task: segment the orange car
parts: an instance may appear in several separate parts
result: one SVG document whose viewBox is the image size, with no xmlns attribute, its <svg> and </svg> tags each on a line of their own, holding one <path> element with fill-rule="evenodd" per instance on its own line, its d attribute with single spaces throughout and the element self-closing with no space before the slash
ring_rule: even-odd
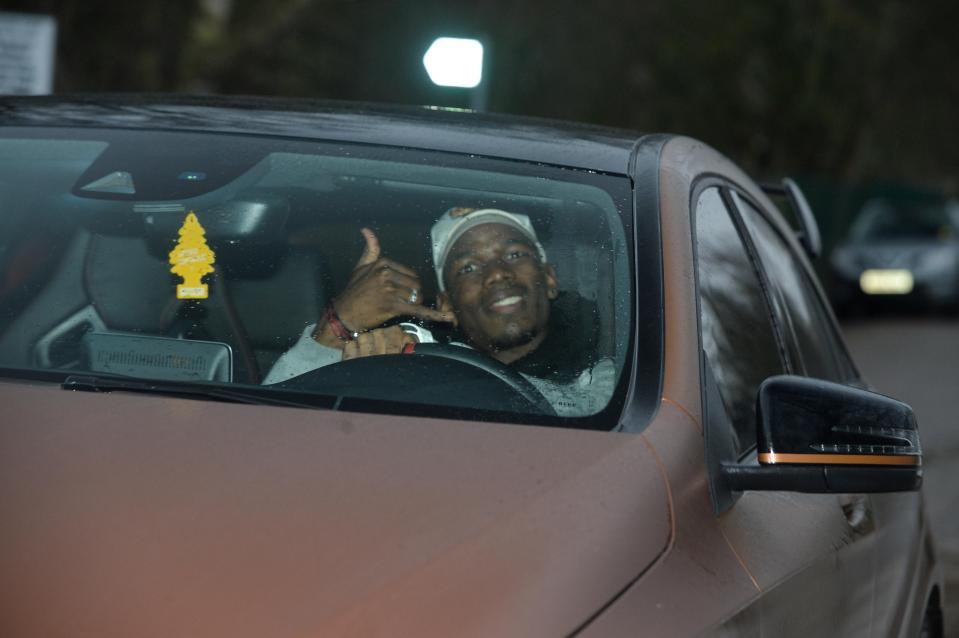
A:
<svg viewBox="0 0 959 638">
<path fill-rule="evenodd" d="M 815 223 L 794 183 L 782 182 L 799 228 L 791 228 L 763 190 L 716 151 L 693 139 L 520 118 L 411 108 L 272 100 L 107 97 L 0 99 L 0 521 L 0 636 L 25 636 L 754 636 L 937 636 L 942 632 L 942 582 L 920 493 L 922 453 L 911 408 L 869 391 L 851 360 L 808 261 L 820 249 Z"/>
</svg>

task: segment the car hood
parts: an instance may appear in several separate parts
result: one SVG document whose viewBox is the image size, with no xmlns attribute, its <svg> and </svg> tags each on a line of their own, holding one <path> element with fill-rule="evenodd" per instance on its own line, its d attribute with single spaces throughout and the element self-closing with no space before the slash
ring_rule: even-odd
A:
<svg viewBox="0 0 959 638">
<path fill-rule="evenodd" d="M 916 264 L 925 253 L 940 248 L 943 243 L 933 239 L 913 239 L 911 240 L 896 240 L 849 243 L 837 247 L 834 261 L 847 262 L 854 264 L 857 269 L 880 268 L 902 268 L 906 269 L 915 268 Z"/>
<path fill-rule="evenodd" d="M 3 636 L 162 636 L 501 635 L 567 635 L 589 620 L 662 554 L 670 537 L 669 498 L 655 454 L 642 435 L 608 433 L 229 404 L 122 393 L 65 392 L 56 387 L 0 382 L 0 600 Z"/>
</svg>

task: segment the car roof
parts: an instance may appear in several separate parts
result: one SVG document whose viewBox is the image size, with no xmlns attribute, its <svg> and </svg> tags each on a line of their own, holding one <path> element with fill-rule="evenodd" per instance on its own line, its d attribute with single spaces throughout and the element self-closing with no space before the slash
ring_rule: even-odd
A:
<svg viewBox="0 0 959 638">
<path fill-rule="evenodd" d="M 627 175 L 637 143 L 644 135 L 634 131 L 537 118 L 473 112 L 439 107 L 387 105 L 288 98 L 209 96 L 103 94 L 97 95 L 21 97 L 0 97 L 0 124 L 7 126 L 39 126 L 96 127 L 223 132 L 379 144 L 498 157 Z"/>
</svg>

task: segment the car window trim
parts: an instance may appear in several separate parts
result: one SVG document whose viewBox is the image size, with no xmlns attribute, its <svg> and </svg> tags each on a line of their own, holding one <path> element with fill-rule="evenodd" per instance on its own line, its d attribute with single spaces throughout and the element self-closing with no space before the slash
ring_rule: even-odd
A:
<svg viewBox="0 0 959 638">
<path fill-rule="evenodd" d="M 818 305 L 818 314 L 823 317 L 823 323 L 827 324 L 826 328 L 832 332 L 832 339 L 843 351 L 841 357 L 838 353 L 830 352 L 837 369 L 843 373 L 843 382 L 853 384 L 862 384 L 862 377 L 852 358 L 824 292 L 813 275 L 811 265 L 790 241 L 790 239 L 782 229 L 771 217 L 768 211 L 753 197 L 742 188 L 733 183 L 729 183 L 730 191 L 752 206 L 778 237 L 782 240 L 794 262 L 799 264 L 799 270 L 808 288 L 812 293 Z M 733 202 L 737 215 L 743 215 L 742 211 Z M 743 228 L 748 234 L 748 229 Z"/>
<path fill-rule="evenodd" d="M 703 406 L 704 430 L 713 427 L 720 427 L 719 424 L 710 424 L 705 407 L 707 403 L 706 391 L 707 385 L 707 361 L 703 347 L 701 315 L 702 311 L 699 271 L 699 255 L 697 247 L 697 203 L 703 192 L 712 187 L 717 188 L 721 199 L 743 245 L 753 269 L 759 280 L 765 306 L 779 354 L 779 359 L 784 371 L 792 370 L 787 363 L 785 344 L 779 320 L 772 307 L 769 296 L 769 288 L 765 272 L 757 268 L 755 249 L 750 239 L 744 239 L 744 224 L 738 215 L 738 211 L 731 207 L 731 201 L 725 190 L 731 186 L 731 182 L 723 176 L 713 173 L 703 173 L 692 180 L 690 187 L 689 213 L 690 217 L 690 238 L 692 247 L 697 329 L 697 338 L 700 363 L 700 371 L 701 402 Z M 737 452 L 737 460 L 744 458 L 756 450 L 756 442 Z M 728 427 L 732 428 L 732 423 L 727 423 Z"/>
<path fill-rule="evenodd" d="M 786 345 L 779 319 L 773 309 L 770 296 L 770 288 L 765 271 L 761 266 L 755 247 L 726 190 L 731 185 L 727 178 L 713 174 L 704 174 L 692 181 L 690 205 L 691 240 L 693 244 L 693 262 L 695 274 L 697 321 L 701 312 L 700 302 L 699 257 L 696 247 L 697 234 L 696 213 L 696 204 L 704 191 L 711 187 L 717 187 L 721 198 L 743 244 L 754 270 L 757 274 L 779 351 L 780 359 L 787 374 L 791 374 L 793 369 Z M 700 351 L 702 350 L 701 325 L 698 334 Z"/>
</svg>

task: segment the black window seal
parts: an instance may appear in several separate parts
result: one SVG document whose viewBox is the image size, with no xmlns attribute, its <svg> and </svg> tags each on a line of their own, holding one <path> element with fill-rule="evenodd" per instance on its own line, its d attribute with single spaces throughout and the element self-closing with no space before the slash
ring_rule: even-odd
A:
<svg viewBox="0 0 959 638">
<path fill-rule="evenodd" d="M 662 150 L 672 136 L 658 134 L 641 137 L 636 141 L 629 164 L 629 176 L 632 188 L 632 231 L 633 323 L 630 360 L 624 368 L 623 374 L 629 373 L 630 381 L 623 409 L 615 431 L 634 433 L 642 432 L 652 421 L 660 407 L 663 388 L 664 342 L 664 293 L 662 256 L 660 172 Z"/>
</svg>

